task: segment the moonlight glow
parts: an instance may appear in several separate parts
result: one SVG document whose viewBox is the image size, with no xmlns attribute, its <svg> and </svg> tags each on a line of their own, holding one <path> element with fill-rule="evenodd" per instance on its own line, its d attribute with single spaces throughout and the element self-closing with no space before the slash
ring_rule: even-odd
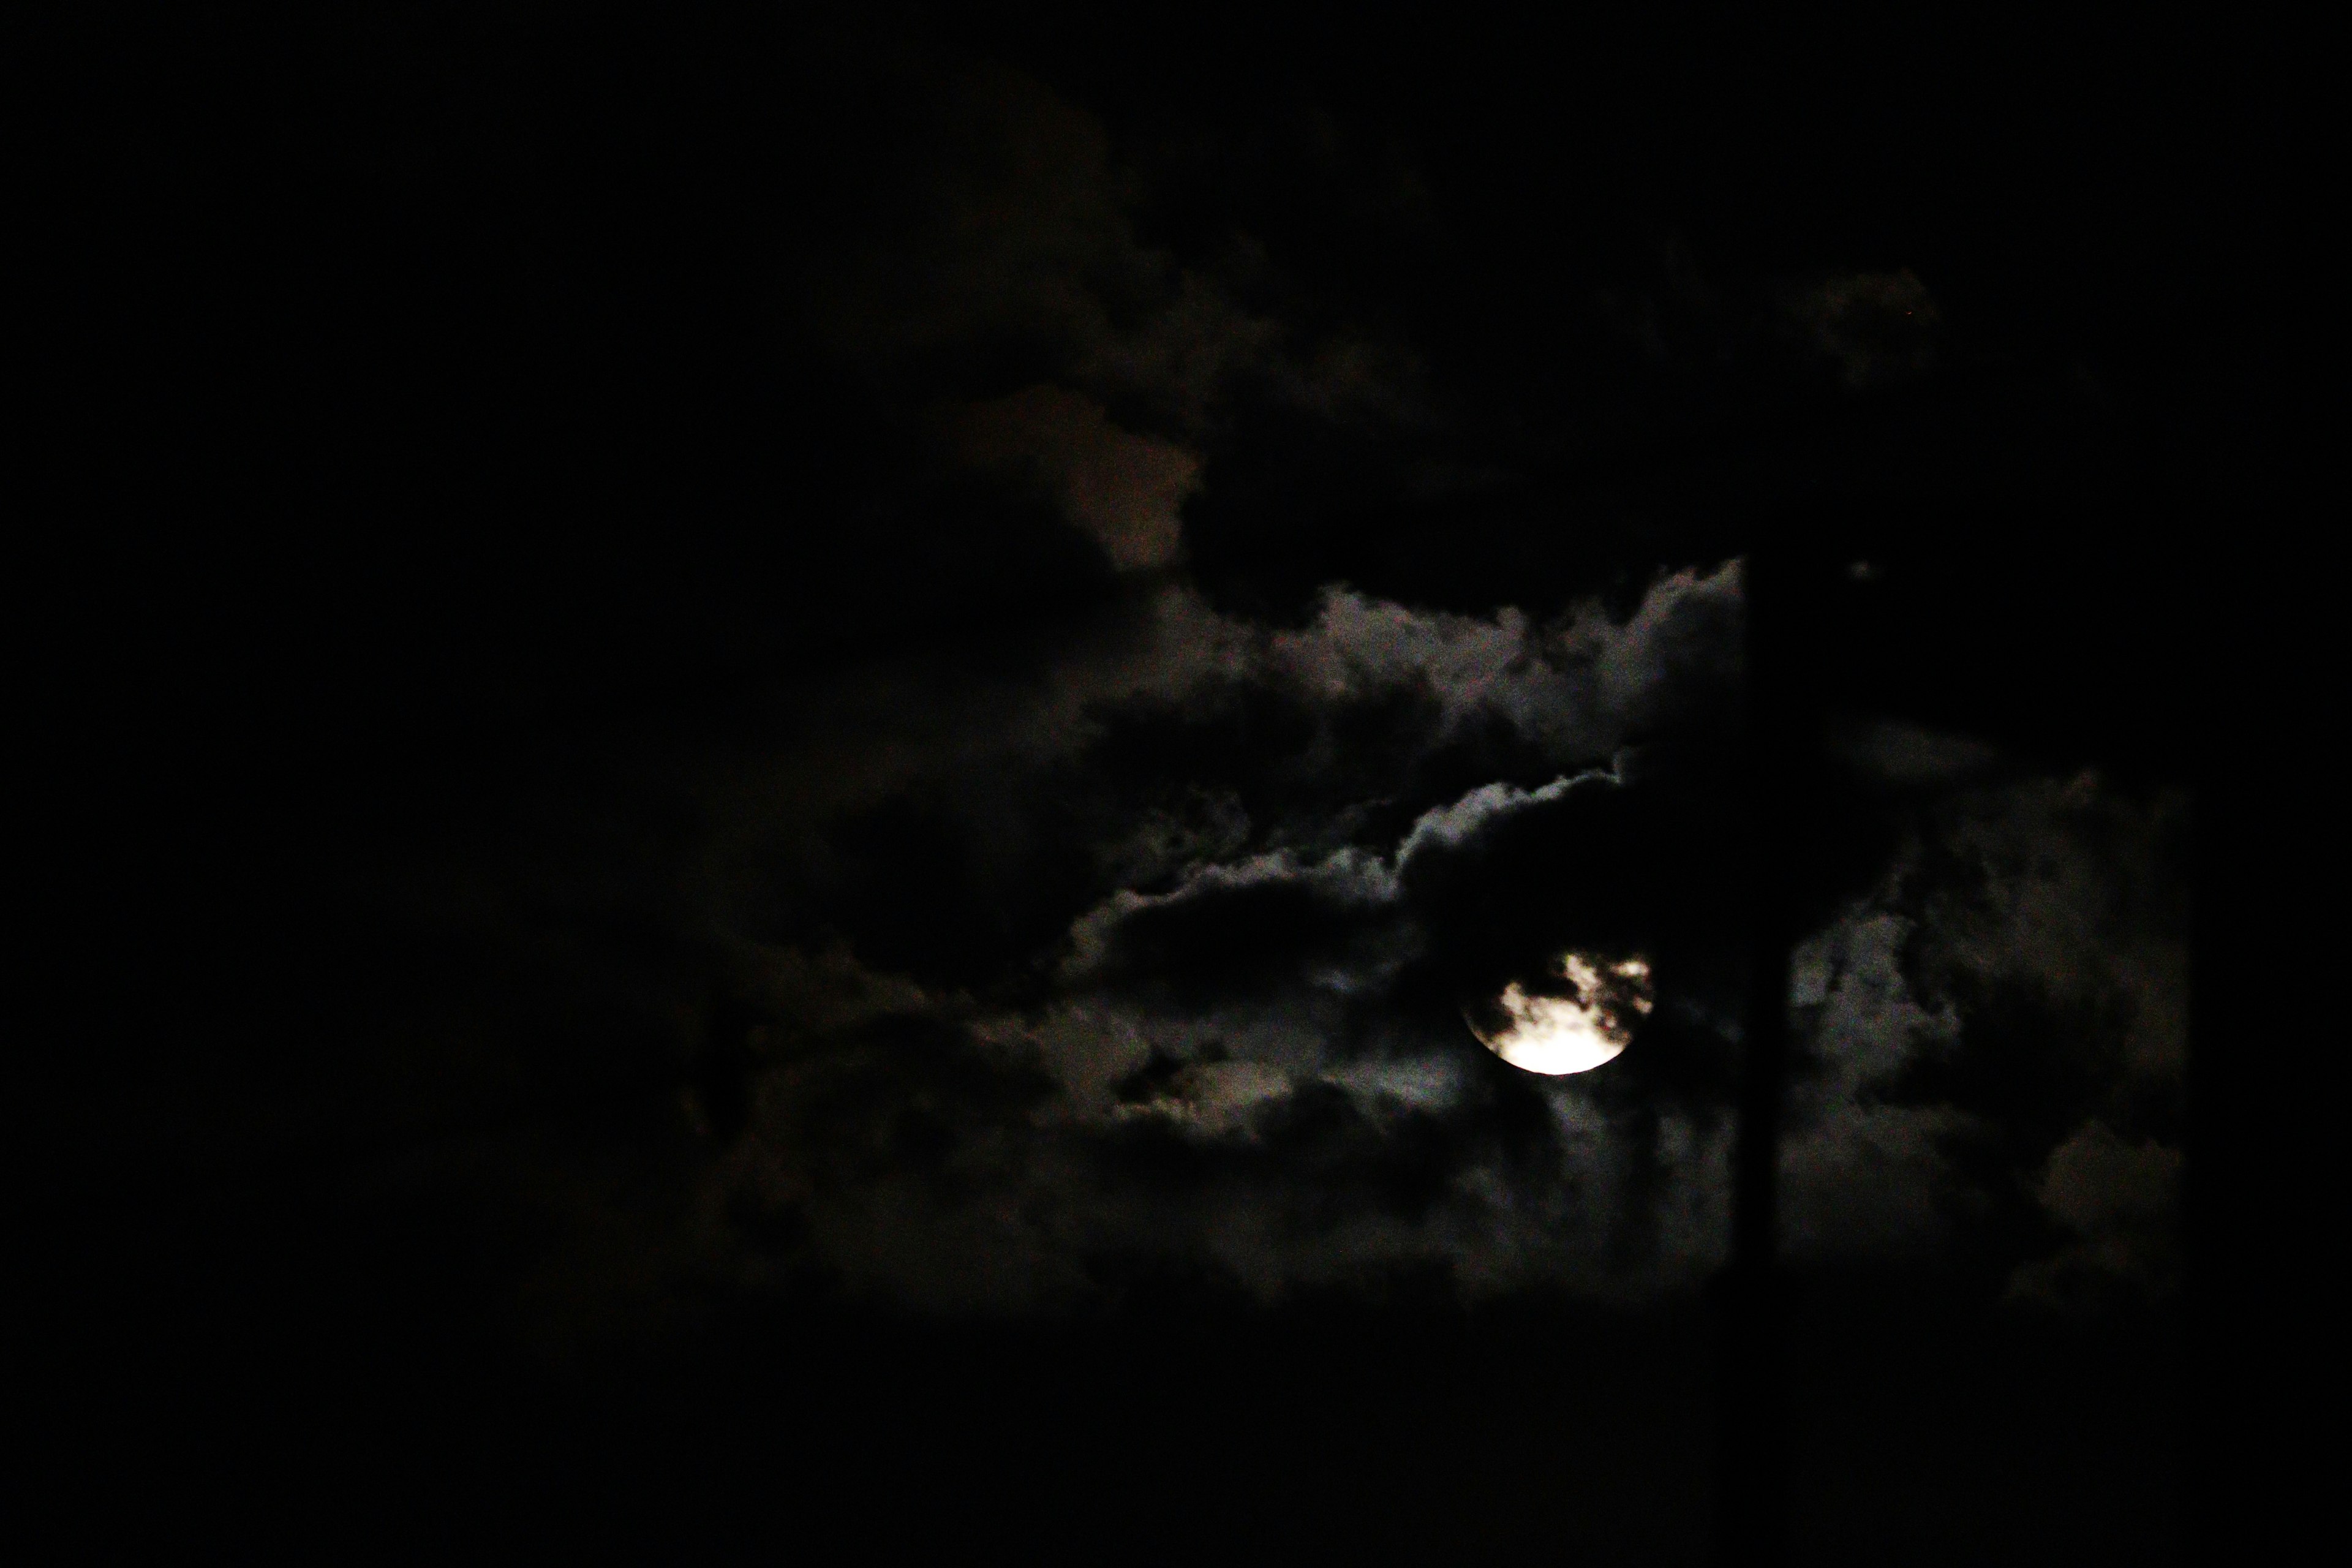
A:
<svg viewBox="0 0 2352 1568">
<path fill-rule="evenodd" d="M 1517 980 L 1509 984 L 1496 1003 L 1509 1022 L 1497 1029 L 1483 1029 L 1474 1020 L 1470 1026 L 1482 1043 L 1510 1065 L 1539 1075 L 1561 1075 L 1589 1071 L 1615 1058 L 1624 1049 L 1629 1035 L 1619 1008 L 1647 1014 L 1652 1005 L 1647 990 L 1648 965 L 1634 958 L 1601 968 L 1580 954 L 1570 952 L 1561 958 L 1559 973 L 1574 986 L 1574 996 L 1529 995 Z"/>
</svg>

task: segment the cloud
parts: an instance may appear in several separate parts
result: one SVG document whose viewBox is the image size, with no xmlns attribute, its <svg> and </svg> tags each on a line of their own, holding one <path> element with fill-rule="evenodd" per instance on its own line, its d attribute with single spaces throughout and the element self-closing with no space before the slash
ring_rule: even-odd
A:
<svg viewBox="0 0 2352 1568">
<path fill-rule="evenodd" d="M 1948 1049 L 1959 1026 L 1948 1008 L 1935 1012 L 1918 1003 L 1903 965 L 1913 922 L 1867 899 L 1848 906 L 1831 925 L 1801 943 L 1792 957 L 1792 1003 L 1809 1069 L 1792 1086 L 1781 1160 L 1781 1214 L 1788 1249 L 1798 1258 L 1919 1255 L 1949 1238 L 1965 1184 L 1948 1156 L 1948 1143 L 1968 1119 L 1948 1105 L 1888 1102 L 1912 1063 Z"/>
<path fill-rule="evenodd" d="M 2177 1232 L 2181 1151 L 2148 1137 L 2129 1142 L 2095 1117 L 2051 1152 L 2034 1194 L 2044 1213 L 2071 1237 L 2054 1254 L 2020 1267 L 2009 1280 L 2010 1297 L 2075 1312 L 2123 1296 L 2161 1294 L 2177 1289 L 2180 1258 Z"/>
<path fill-rule="evenodd" d="M 2095 1117 L 2051 1152 L 2037 1195 L 2043 1208 L 2061 1225 L 2085 1237 L 2166 1217 L 2172 1208 L 2180 1166 L 2180 1152 L 2147 1138 L 2129 1144 Z"/>
<path fill-rule="evenodd" d="M 1720 703 L 1737 691 L 1740 638 L 1740 571 L 1736 561 L 1706 572 L 1682 570 L 1660 574 L 1622 623 L 1587 603 L 1551 626 L 1536 627 L 1517 606 L 1503 606 L 1491 618 L 1415 609 L 1336 586 L 1326 591 L 1314 621 L 1301 631 L 1275 633 L 1266 656 L 1297 690 L 1333 703 L 1413 684 L 1433 692 L 1444 716 L 1437 738 L 1446 738 L 1486 717 L 1498 720 L 1563 762 L 1590 762 L 1609 756 L 1633 730 L 1668 725 L 1683 716 L 1677 705 Z"/>
<path fill-rule="evenodd" d="M 1450 805 L 1433 808 L 1418 818 L 1396 854 L 1401 868 L 1422 852 L 1438 853 L 1461 845 L 1486 825 L 1509 814 L 1557 801 L 1578 781 L 1561 777 L 1529 793 L 1504 781 L 1480 786 Z M 1614 774 L 1587 774 L 1580 778 L 1616 780 Z"/>
<path fill-rule="evenodd" d="M 1664 574 L 1622 618 L 1584 606 L 1555 620 L 1423 611 L 1334 586 L 1307 626 L 1272 628 L 1211 608 L 1178 577 L 1137 596 L 1147 613 L 1059 650 L 983 708 L 935 697 L 943 728 L 847 798 L 902 803 L 847 837 L 803 817 L 846 886 L 897 890 L 887 927 L 813 886 L 827 935 L 769 939 L 765 1002 L 799 1053 L 761 1058 L 755 1113 L 726 1187 L 755 1270 L 946 1311 L 1096 1300 L 1139 1269 L 1202 1268 L 1265 1298 L 1371 1268 L 1436 1267 L 1473 1291 L 1546 1282 L 1601 1293 L 1664 1289 L 1720 1260 L 1743 917 L 1739 780 L 1722 750 L 1738 680 L 1738 572 Z M 1793 1254 L 1811 1259 L 1917 1256 L 2000 1226 L 2017 1267 L 2073 1277 L 2147 1228 L 2074 1236 L 2037 1200 L 2053 1152 L 2088 1117 L 2170 1147 L 2129 1081 L 2161 1082 L 2179 1041 L 2177 944 L 2163 928 L 2166 812 L 2087 781 L 2022 778 L 1973 752 L 1914 779 L 1901 849 L 1797 955 L 1795 1005 L 1807 1068 L 1792 1089 L 1782 1217 Z M 1567 950 L 1650 959 L 1659 999 L 1627 1053 L 1591 1079 L 1538 1085 L 1482 1051 L 1462 1023 L 1465 1001 L 1548 983 Z M 902 935 L 908 907 L 965 963 L 943 968 Z M 1013 942 L 976 942 L 1059 868 Z M 2011 1061 L 2078 1065 L 2016 1089 Z M 2155 1274 L 2100 1265 L 2126 1288 Z"/>
<path fill-rule="evenodd" d="M 1024 73 L 1002 66 L 969 62 L 948 69 L 910 71 L 875 101 L 876 110 L 901 115 L 929 132 L 916 144 L 897 207 L 814 246 L 803 262 L 797 294 L 805 328 L 847 354 L 877 384 L 931 396 L 943 383 L 986 395 L 1008 366 L 1025 363 L 1091 397 L 1143 407 L 1151 420 L 1180 429 L 1198 428 L 1234 370 L 1267 358 L 1282 335 L 1276 322 L 1242 311 L 1213 280 L 1138 237 L 1132 215 L 1140 190 L 1132 173 L 1121 167 L 1101 121 Z"/>
<path fill-rule="evenodd" d="M 1065 984 L 1171 986 L 1186 999 L 1307 985 L 1343 995 L 1376 995 L 1424 951 L 1422 932 L 1453 899 L 1496 899 L 1496 853 L 1486 841 L 1503 837 L 1515 818 L 1577 811 L 1578 795 L 1621 785 L 1615 774 L 1592 772 L 1527 791 L 1506 782 L 1486 784 L 1422 814 L 1386 854 L 1350 844 L 1309 859 L 1288 847 L 1192 868 L 1169 891 L 1151 895 L 1123 889 L 1074 921 L 1059 973 Z M 1554 889 L 1554 902 L 1606 902 L 1606 893 L 1570 887 Z M 1548 946 L 1550 920 L 1531 913 L 1532 951 Z M 1540 957 L 1545 974 L 1556 968 L 1556 951 Z"/>
<path fill-rule="evenodd" d="M 1943 771 L 1876 887 L 1797 948 L 1790 998 L 1806 1067 L 1793 1086 L 1783 1163 L 1784 1215 L 1793 1250 L 1812 1258 L 1922 1254 L 1971 1233 L 2011 1259 L 2011 1299 L 2075 1308 L 2168 1289 L 2173 1258 L 2187 970 L 2177 832 L 2184 803 L 2164 795 L 2136 800 L 2085 776 L 1973 783 L 1991 765 L 1971 748 L 1965 769 Z"/>
<path fill-rule="evenodd" d="M 1118 569 L 1129 571 L 1164 565 L 1176 557 L 1181 537 L 1180 503 L 1199 483 L 1200 461 L 1195 456 L 1171 443 L 1132 435 L 1112 424 L 1100 405 L 1088 397 L 1043 384 L 1008 396 L 967 406 L 957 420 L 959 444 L 967 459 L 984 467 L 1026 468 L 1051 489 L 1071 522 L 1097 539 Z"/>
<path fill-rule="evenodd" d="M 1468 892 L 1498 864 L 1492 840 L 1531 816 L 1587 813 L 1622 784 L 1599 773 L 1526 789 L 1506 783 L 1478 786 L 1417 815 L 1388 843 L 1313 852 L 1281 847 L 1202 861 L 1157 893 L 1121 888 L 1074 918 L 1059 963 L 1035 1003 L 1013 1006 L 875 973 L 842 950 L 756 954 L 761 994 L 817 1021 L 776 1034 L 791 1047 L 770 1054 L 736 1184 L 755 1212 L 795 1215 L 783 1252 L 847 1290 L 921 1304 L 1015 1308 L 1108 1290 L 1135 1259 L 1209 1265 L 1246 1291 L 1266 1297 L 1370 1269 L 1439 1267 L 1475 1291 L 1541 1280 L 1608 1294 L 1690 1279 L 1720 1256 L 1723 1119 L 1699 1102 L 1661 1109 L 1636 1081 L 1595 1092 L 1525 1079 L 1482 1050 L 1453 1007 L 1414 1001 L 1432 912 L 1413 885 L 1432 862 L 1453 857 L 1452 881 Z M 991 1094 L 970 1075 L 1010 1074 Z"/>
<path fill-rule="evenodd" d="M 1664 574 L 1622 623 L 1590 605 L 1548 628 L 1508 608 L 1489 618 L 1423 612 L 1335 589 L 1316 622 L 1300 630 L 1272 628 L 1216 611 L 1182 580 L 1150 582 L 1109 614 L 1003 671 L 915 661 L 861 671 L 801 695 L 789 713 L 792 745 L 768 767 L 755 754 L 720 783 L 731 837 L 713 847 L 714 875 L 742 888 L 747 866 L 817 865 L 842 856 L 837 826 L 897 799 L 956 836 L 978 835 L 1007 847 L 1026 833 L 1085 837 L 1073 849 L 1128 888 L 1171 882 L 1194 866 L 1284 847 L 1309 861 L 1348 846 L 1385 853 L 1420 815 L 1465 799 L 1479 788 L 1524 789 L 1613 760 L 1630 740 L 1706 727 L 1737 691 L 1738 569 Z M 1022 820 L 1020 813 L 1066 806 L 1066 820 Z M 853 859 L 824 874 L 835 881 L 855 875 Z"/>
<path fill-rule="evenodd" d="M 2189 803 L 2181 792 L 2167 788 L 2141 797 L 2116 789 L 2088 772 L 1959 793 L 1935 824 L 1941 851 L 1967 873 L 1921 887 L 1918 897 L 1930 937 L 1919 954 L 1921 977 L 1935 990 L 1962 1002 L 1990 990 L 2011 990 L 2087 1021 L 2071 1043 L 2090 1063 L 2151 1088 L 2178 1087 L 2187 1057 L 2188 904 L 2182 868 Z"/>
<path fill-rule="evenodd" d="M 1689 731 L 1712 721 L 1694 691 L 1726 679 L 1738 577 L 1725 570 L 1664 577 L 1629 617 L 1442 616 L 1359 596 L 1304 628 L 1280 632 L 1212 612 L 1175 583 L 1154 591 L 1152 617 L 1024 679 L 977 715 L 941 700 L 938 736 L 860 774 L 837 809 L 795 819 L 824 877 L 767 863 L 777 898 L 821 915 L 805 931 L 743 929 L 733 953 L 744 1112 L 720 1115 L 723 1089 L 696 1088 L 709 1160 L 691 1267 L 736 1270 L 755 1288 L 837 1293 L 941 1311 L 1015 1310 L 1106 1299 L 1140 1268 L 1202 1268 L 1261 1298 L 1392 1268 L 1437 1268 L 1472 1292 L 1543 1286 L 1632 1296 L 1691 1282 L 1721 1259 L 1741 913 L 1737 776 Z M 1968 784 L 1963 776 L 1915 809 L 1916 834 L 1878 880 L 1798 952 L 1795 996 L 1808 1069 L 1793 1091 L 1784 1177 L 1789 1245 L 1801 1258 L 1889 1257 L 1937 1247 L 2000 1208 L 2003 1181 L 2058 1234 L 2017 1278 L 2145 1281 L 2161 1275 L 2153 1218 L 2067 1230 L 2063 1217 L 2143 1188 L 2084 1179 L 2060 1149 L 2092 1117 L 2132 1148 L 2174 1146 L 2122 1085 L 2165 1073 L 2179 1027 L 2162 898 L 2165 811 L 2080 779 Z M 1590 1081 L 1538 1084 L 1493 1059 L 1463 1026 L 1462 1000 L 1548 973 L 1566 949 L 1653 959 L 1659 1003 L 1626 1054 Z M 2094 1026 L 2066 1045 L 2089 1064 L 2047 1134 L 2028 1134 L 1970 1063 L 1998 1063 L 2012 1004 L 2062 1034 L 2079 1005 Z M 1135 693 L 1150 694 L 1177 740 L 1130 773 L 1115 764 Z M 1438 788 L 1429 758 L 1477 759 L 1496 732 L 1527 772 Z M 1644 711 L 1672 744 L 1573 773 L 1553 761 L 1622 738 Z M 1281 742 L 1220 756 L 1188 727 L 1216 719 Z M 1039 901 L 1011 926 L 1005 889 Z M 1384 711 L 1394 735 L 1350 726 Z"/>
<path fill-rule="evenodd" d="M 1471 573 L 1444 592 L 1402 573 L 1376 592 L 1345 580 L 1314 540 L 1279 623 L 1216 591 L 1213 548 L 1262 569 L 1268 538 L 1322 511 L 1346 535 L 1349 497 L 1494 471 L 1493 456 L 1429 419 L 1416 355 L 1360 325 L 1267 314 L 1272 258 L 1243 235 L 1220 272 L 1144 237 L 1141 185 L 1099 120 L 1015 70 L 908 58 L 836 104 L 866 171 L 788 246 L 784 296 L 827 400 L 868 410 L 896 468 L 798 520 L 873 545 L 877 584 L 931 583 L 930 597 L 850 610 L 887 628 L 840 668 L 782 675 L 759 742 L 708 764 L 696 801 L 711 827 L 664 918 L 718 930 L 731 991 L 706 1009 L 681 1092 L 710 1159 L 704 1222 L 754 1276 L 947 1310 L 1071 1300 L 1112 1289 L 1123 1258 L 1206 1262 L 1263 1295 L 1369 1268 L 1436 1265 L 1482 1289 L 1540 1279 L 1611 1291 L 1685 1282 L 1721 1257 L 1729 1082 L 1746 905 L 1736 737 L 1744 609 L 1738 562 L 1662 570 L 1613 611 L 1546 564 L 1583 518 L 1503 516 L 1547 595 L 1532 613 L 1508 574 Z M 2081 811 L 2042 789 L 1956 806 L 1800 957 L 1810 1076 L 1794 1095 L 1787 1188 L 1793 1242 L 1814 1256 L 1920 1245 L 1967 1219 L 1972 1180 L 1956 1151 L 1999 1118 L 1966 1085 L 1918 1080 L 1988 1047 L 2000 997 L 2108 1017 L 2131 1072 L 2162 1079 L 2180 1055 L 2167 942 L 2100 904 L 2118 885 Z M 1568 951 L 1650 963 L 1658 999 L 1625 1055 L 1589 1081 L 1538 1083 L 1494 1060 L 1464 1027 L 1464 1005 L 1556 985 Z M 1932 363 L 1934 301 L 1906 273 L 1832 279 L 1792 307 L 1798 330 L 1855 387 L 1887 384 Z M 1992 770 L 1967 745 L 1881 725 L 1853 738 L 1864 765 L 1922 790 L 1958 789 Z M 2116 1096 L 2094 1095 L 2003 1158 L 2048 1195 L 2083 1187 L 2059 1147 L 2084 1118 L 2155 1138 Z M 1438 450 L 1382 454 L 1403 430 Z"/>
<path fill-rule="evenodd" d="M 1377 858 L 1344 849 L 1309 866 L 1284 850 L 1198 869 L 1168 894 L 1148 896 L 1123 889 L 1074 923 L 1063 978 L 1082 983 L 1148 977 L 1155 984 L 1244 991 L 1311 974 L 1328 974 L 1344 987 L 1351 970 L 1370 960 L 1364 944 L 1394 898 L 1395 878 Z"/>
<path fill-rule="evenodd" d="M 931 803 L 933 839 L 886 824 L 873 842 L 922 847 L 902 877 L 845 865 L 847 884 L 916 889 L 942 941 L 971 955 L 970 928 L 1001 918 L 1003 886 L 1034 890 L 1047 848 L 1076 868 L 1015 944 L 952 983 L 914 947 L 887 948 L 853 921 L 782 967 L 805 978 L 853 953 L 872 968 L 817 997 L 773 1004 L 824 1018 L 809 1064 L 762 1067 L 759 1111 L 731 1185 L 749 1249 L 796 1280 L 946 1311 L 1097 1300 L 1141 1269 L 1202 1268 L 1261 1298 L 1382 1268 L 1436 1267 L 1469 1291 L 1549 1285 L 1633 1295 L 1693 1280 L 1721 1258 L 1742 920 L 1740 802 L 1723 747 L 1737 707 L 1740 575 L 1733 565 L 1663 574 L 1622 618 L 1585 605 L 1552 621 L 1424 610 L 1332 585 L 1305 626 L 1272 628 L 1213 608 L 1179 577 L 1134 598 L 1143 613 L 1059 648 L 982 706 L 933 695 L 943 728 L 848 798 Z M 1874 887 L 1798 953 L 1796 1004 L 1807 1058 L 1784 1150 L 1784 1234 L 1801 1258 L 1916 1257 L 2032 1210 L 2053 1150 L 2087 1114 L 2120 1116 L 2115 1075 L 2094 1059 L 2062 1124 L 2035 1141 L 1997 1091 L 2008 1008 L 2063 1037 L 2077 1004 L 2105 1019 L 2065 1048 L 2161 1072 L 2178 1057 L 2177 948 L 2116 902 L 2164 830 L 2093 783 L 2004 778 L 1995 758 L 1880 725 L 1864 749 L 1924 800 L 1914 836 Z M 1543 982 L 1564 951 L 1641 953 L 1655 964 L 1660 1003 L 1630 1051 L 1589 1082 L 1535 1085 L 1481 1050 L 1461 1022 L 1465 1000 Z M 2154 1268 L 2113 1261 L 2148 1227 L 2066 1236 L 2020 1263 L 2020 1299 L 2043 1297 L 2042 1276 L 2145 1282 Z M 1045 434 L 1072 447 L 1120 434 L 1076 394 L 1008 403 L 1001 447 L 1043 468 Z M 927 1019 L 919 1070 L 859 1034 L 896 1017 Z M 939 874 L 985 846 L 1006 868 L 1003 883 Z M 945 1085 L 1004 1074 L 1020 1094 L 925 1087 Z"/>
<path fill-rule="evenodd" d="M 1757 407 L 1714 375 L 1717 304 L 1636 322 L 1675 363 L 1653 388 L 1596 382 L 1557 331 L 1583 284 L 1531 276 L 1525 294 L 1399 300 L 1435 251 L 1357 247 L 1352 285 L 1280 276 L 1302 254 L 1150 197 L 1103 121 L 1022 73 L 861 43 L 854 74 L 803 57 L 786 92 L 745 64 L 737 101 L 652 119 L 703 127 L 633 174 L 652 288 L 533 244 L 566 282 L 537 332 L 627 326 L 609 393 L 554 403 L 646 439 L 608 468 L 593 435 L 544 448 L 563 487 L 528 510 L 585 528 L 572 561 L 509 543 L 532 582 L 587 573 L 542 689 L 600 715 L 470 709 L 508 779 L 446 757 L 455 860 L 443 908 L 310 937 L 327 980 L 264 978 L 320 1000 L 285 1057 L 308 1077 L 259 1107 L 172 1102 L 157 1121 L 194 1145 L 247 1115 L 289 1147 L 322 1135 L 506 1141 L 435 1195 L 492 1233 L 509 1205 L 549 1236 L 546 1297 L 656 1298 L 689 1275 L 955 1311 L 1098 1299 L 1139 1259 L 1223 1271 L 1259 1295 L 1411 1266 L 1472 1289 L 1664 1289 L 1719 1261 L 1744 925 L 1739 564 L 1677 553 L 1699 527 L 1637 516 L 1704 512 L 1744 484 L 1744 458 L 1693 479 Z M 1784 1218 L 1806 1257 L 1882 1256 L 1993 1224 L 2020 1279 L 2158 1278 L 2187 1037 L 2174 803 L 2130 799 L 2096 780 L 2019 780 L 2018 763 L 1955 738 L 1865 719 L 1846 738 L 1861 768 L 1904 788 L 1909 843 L 1799 957 L 1805 1077 L 1792 1089 Z M 1494 1060 L 1464 1028 L 1465 1005 L 1556 982 L 1566 951 L 1648 959 L 1658 1001 L 1626 1055 L 1586 1081 L 1539 1084 Z M 1793 305 L 1792 330 L 1851 386 L 1888 385 L 1933 364 L 1935 300 L 1902 272 L 1832 279 Z M 547 646 L 521 595 L 488 662 L 450 643 L 447 682 L 354 710 L 388 721 L 540 664 Z M 383 802 L 408 793 L 401 768 L 467 726 L 385 742 Z M 1349 310 L 1441 324 L 1428 360 Z M 1660 456 L 1675 480 L 1560 495 Z M 1675 564 L 1617 583 L 1602 605 L 1603 561 Z M 610 226 L 586 197 L 547 237 Z M 635 708 L 608 727 L 601 703 L 625 684 Z M 764 150 L 718 142 L 784 124 Z"/>
</svg>

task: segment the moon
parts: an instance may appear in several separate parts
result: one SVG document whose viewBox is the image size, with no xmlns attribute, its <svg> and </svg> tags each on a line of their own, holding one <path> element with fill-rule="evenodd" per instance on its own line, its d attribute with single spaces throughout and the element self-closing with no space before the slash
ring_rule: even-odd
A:
<svg viewBox="0 0 2352 1568">
<path fill-rule="evenodd" d="M 1607 1064 L 1623 1052 L 1631 1034 L 1617 1011 L 1621 1005 L 1646 1014 L 1652 1005 L 1647 992 L 1648 966 L 1637 958 L 1602 967 L 1573 952 L 1561 958 L 1557 971 L 1575 987 L 1575 996 L 1529 994 L 1517 980 L 1509 983 L 1494 1005 L 1509 1022 L 1500 1028 L 1484 1028 L 1465 1011 L 1465 1022 L 1483 1045 L 1509 1065 L 1538 1075 L 1558 1076 L 1589 1071 Z"/>
</svg>

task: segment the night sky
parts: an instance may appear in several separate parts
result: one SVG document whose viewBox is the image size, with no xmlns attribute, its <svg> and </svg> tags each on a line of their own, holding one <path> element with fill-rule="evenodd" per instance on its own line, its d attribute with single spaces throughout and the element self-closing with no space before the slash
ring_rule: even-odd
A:
<svg viewBox="0 0 2352 1568">
<path fill-rule="evenodd" d="M 58 645 L 120 698 L 73 749 L 112 957 L 78 1023 L 108 1082 L 58 1111 L 95 1206 L 85 1315 L 111 1347 L 79 1410 L 141 1521 L 303 1554 L 526 1552 L 575 1537 L 663 1561 L 719 1546 L 770 1560 L 1708 1562 L 1722 1305 L 1759 843 L 1792 936 L 1778 1190 L 1792 1558 L 1813 1563 L 2178 1562 L 2184 1526 L 2184 1179 L 2196 1180 L 2190 979 L 2210 973 L 2190 892 L 2215 800 L 2215 545 L 2247 503 L 2250 275 L 2265 212 L 2240 39 L 2168 13 L 2122 35 L 2044 12 L 1895 6 L 1801 27 L 1678 7 L 1323 16 L 1271 7 L 355 5 L 182 16 L 120 48 L 90 137 L 120 232 L 87 266 L 116 296 L 87 353 L 121 408 L 69 593 L 116 632 Z M 1622 1054 L 1573 1076 L 1524 1072 L 1485 1048 L 1507 990 L 1612 1031 Z M 1774 623 L 1754 619 L 1759 559 L 1781 574 Z M 1780 682 L 1759 748 L 1758 658 Z"/>
</svg>

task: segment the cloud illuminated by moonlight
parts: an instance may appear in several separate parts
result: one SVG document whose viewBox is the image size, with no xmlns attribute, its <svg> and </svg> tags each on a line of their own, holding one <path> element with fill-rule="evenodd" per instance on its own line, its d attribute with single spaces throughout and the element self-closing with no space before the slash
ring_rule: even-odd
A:
<svg viewBox="0 0 2352 1568">
<path fill-rule="evenodd" d="M 1558 973 L 1574 987 L 1574 996 L 1529 994 L 1517 981 L 1510 982 L 1494 1005 L 1507 1022 L 1498 1027 L 1485 1027 L 1465 1013 L 1465 1020 L 1481 1043 L 1510 1065 L 1539 1075 L 1555 1076 L 1588 1071 L 1606 1064 L 1622 1052 L 1631 1035 L 1620 1008 L 1644 1015 L 1652 1008 L 1646 963 L 1636 957 L 1601 967 L 1580 953 L 1569 952 L 1560 959 Z"/>
</svg>

